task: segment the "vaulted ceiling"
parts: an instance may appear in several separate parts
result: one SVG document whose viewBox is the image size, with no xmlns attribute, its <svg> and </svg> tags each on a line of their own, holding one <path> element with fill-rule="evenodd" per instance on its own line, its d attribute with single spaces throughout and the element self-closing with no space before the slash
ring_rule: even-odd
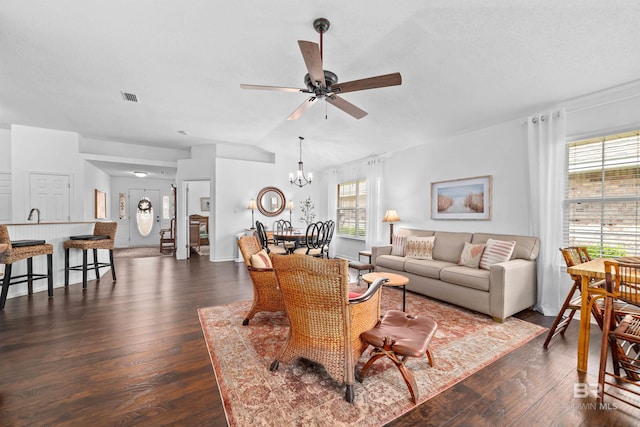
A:
<svg viewBox="0 0 640 427">
<path fill-rule="evenodd" d="M 120 0 L 98 1 L 74 0 L 3 0 L 0 6 L 0 127 L 18 124 L 79 132 L 88 137 L 162 147 L 183 147 L 215 143 L 252 145 L 277 154 L 297 155 L 298 136 L 305 136 L 304 163 L 315 170 L 376 154 L 439 141 L 440 137 L 524 116 L 556 103 L 639 79 L 640 2 L 624 0 L 540 0 L 535 2 L 435 0 L 383 1 L 359 0 L 302 1 Z M 343 98 L 369 113 L 360 121 L 323 102 L 317 103 L 298 120 L 285 120 L 308 96 L 302 93 L 241 90 L 241 83 L 303 88 L 306 68 L 296 40 L 320 41 L 311 23 L 320 16 L 330 20 L 331 25 L 323 40 L 324 69 L 334 71 L 341 82 L 400 71 L 403 85 L 344 94 Z M 139 103 L 124 101 L 122 91 L 137 95 Z"/>
</svg>

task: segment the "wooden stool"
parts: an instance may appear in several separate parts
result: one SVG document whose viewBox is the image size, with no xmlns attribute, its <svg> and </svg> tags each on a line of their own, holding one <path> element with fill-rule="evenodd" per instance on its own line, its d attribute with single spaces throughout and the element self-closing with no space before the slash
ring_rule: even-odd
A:
<svg viewBox="0 0 640 427">
<path fill-rule="evenodd" d="M 117 222 L 95 222 L 94 231 L 93 235 L 72 236 L 63 244 L 65 251 L 65 287 L 69 285 L 69 271 L 82 271 L 83 275 L 83 289 L 87 288 L 87 274 L 89 264 L 95 272 L 96 280 L 100 280 L 99 268 L 106 267 L 110 267 L 112 272 L 112 279 L 116 282 L 116 276 L 113 255 L 114 242 L 117 226 Z M 83 252 L 83 262 L 81 265 L 69 266 L 69 249 L 81 249 Z M 97 253 L 98 249 L 105 249 L 109 250 L 110 263 L 99 263 Z M 87 252 L 90 248 L 93 252 L 93 262 L 89 263 L 87 258 Z"/>
<path fill-rule="evenodd" d="M 351 261 L 350 259 L 349 264 L 349 268 L 352 268 L 358 271 L 357 281 L 359 285 L 361 278 L 362 280 L 363 271 L 371 272 L 374 268 L 374 265 L 370 263 L 365 263 L 358 261 Z"/>
<path fill-rule="evenodd" d="M 5 303 L 7 298 L 9 286 L 26 282 L 28 285 L 28 294 L 32 296 L 33 290 L 33 280 L 48 279 L 48 296 L 53 298 L 53 244 L 46 244 L 44 240 L 16 241 L 11 242 L 9 237 L 8 230 L 6 225 L 0 225 L 0 245 L 4 245 L 4 249 L 0 253 L 0 264 L 5 264 L 5 268 L 4 277 L 2 281 L 2 290 L 0 296 L 0 310 L 4 309 Z M 47 274 L 33 274 L 33 257 L 47 254 Z M 24 258 L 27 262 L 27 274 L 12 277 L 12 264 Z"/>
<path fill-rule="evenodd" d="M 418 395 L 417 385 L 413 374 L 404 366 L 409 357 L 422 357 L 426 354 L 430 365 L 433 366 L 433 361 L 431 353 L 428 347 L 433 336 L 437 329 L 437 323 L 431 318 L 424 316 L 415 316 L 396 310 L 389 310 L 375 328 L 360 334 L 361 339 L 374 347 L 370 358 L 363 367 L 359 380 L 362 381 L 368 370 L 377 359 L 386 356 L 392 360 L 400 372 L 410 392 L 414 405 L 417 401 Z"/>
</svg>

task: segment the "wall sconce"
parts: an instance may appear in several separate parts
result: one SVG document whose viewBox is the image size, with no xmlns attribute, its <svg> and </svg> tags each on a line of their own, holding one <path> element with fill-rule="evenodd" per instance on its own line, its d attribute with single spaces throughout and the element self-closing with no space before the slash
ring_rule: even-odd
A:
<svg viewBox="0 0 640 427">
<path fill-rule="evenodd" d="M 387 210 L 385 215 L 383 219 L 383 222 L 389 222 L 390 224 L 390 244 L 392 244 L 393 228 L 393 223 L 396 222 L 400 221 L 400 219 L 396 211 L 397 210 Z"/>
<path fill-rule="evenodd" d="M 252 217 L 251 225 L 250 229 L 255 229 L 254 214 L 254 210 L 257 209 L 257 205 L 255 200 L 253 199 L 252 198 L 249 202 L 248 209 L 251 209 Z"/>
</svg>

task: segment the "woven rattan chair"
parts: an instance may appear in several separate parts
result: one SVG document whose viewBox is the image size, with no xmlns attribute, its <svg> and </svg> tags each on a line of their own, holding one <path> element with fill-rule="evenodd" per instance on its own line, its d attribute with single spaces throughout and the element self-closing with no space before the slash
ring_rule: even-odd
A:
<svg viewBox="0 0 640 427">
<path fill-rule="evenodd" d="M 0 264 L 4 264 L 5 268 L 0 297 L 0 310 L 4 309 L 5 303 L 7 298 L 9 286 L 22 283 L 27 283 L 29 296 L 33 293 L 33 280 L 48 279 L 48 296 L 53 298 L 53 245 L 45 243 L 44 241 L 17 241 L 11 242 L 6 224 L 0 226 L 0 244 L 6 245 L 4 251 L 0 251 Z M 47 255 L 47 274 L 33 274 L 33 257 L 42 255 Z M 21 275 L 12 275 L 12 267 L 15 262 L 26 259 L 27 263 L 27 274 Z"/>
<path fill-rule="evenodd" d="M 117 226 L 117 222 L 96 222 L 94 226 L 94 230 L 93 235 L 73 236 L 63 244 L 65 251 L 65 286 L 69 286 L 69 271 L 82 271 L 83 276 L 82 281 L 83 285 L 83 289 L 86 289 L 89 264 L 94 272 L 96 280 L 100 280 L 99 268 L 110 267 L 112 275 L 112 280 L 116 282 L 116 273 L 113 258 L 113 250 Z M 83 251 L 82 256 L 83 260 L 81 265 L 69 266 L 69 253 L 70 249 L 79 249 Z M 109 263 L 104 263 L 98 262 L 98 249 L 105 249 L 109 251 Z M 89 263 L 87 253 L 90 248 L 93 252 L 93 261 Z"/>
<path fill-rule="evenodd" d="M 346 384 L 346 400 L 351 403 L 354 398 L 353 384 L 355 379 L 354 366 L 368 345 L 360 338 L 360 334 L 375 327 L 380 318 L 380 288 L 385 279 L 378 280 L 362 295 L 349 299 L 348 261 L 343 259 L 321 259 L 299 254 L 285 256 L 273 255 L 272 262 L 279 282 L 290 323 L 288 339 L 281 353 L 272 363 L 270 367 L 272 371 L 277 370 L 279 363 L 290 363 L 301 357 L 321 364 L 332 378 L 342 384 Z"/>
<path fill-rule="evenodd" d="M 251 260 L 251 256 L 260 252 L 262 248 L 256 236 L 241 236 L 238 241 L 238 246 L 248 270 L 254 287 L 254 297 L 252 306 L 243 321 L 243 325 L 247 325 L 257 312 L 280 312 L 285 310 L 284 302 L 279 287 L 274 270 L 271 268 L 253 268 Z"/>
<path fill-rule="evenodd" d="M 606 289 L 602 294 L 605 300 L 604 308 L 603 333 L 601 348 L 598 382 L 598 403 L 603 404 L 605 395 L 626 403 L 640 410 L 640 315 L 628 311 L 625 306 L 616 303 L 622 302 L 635 307 L 640 303 L 640 264 L 634 264 L 619 262 L 605 261 L 606 280 Z M 611 353 L 611 366 L 606 362 Z"/>
</svg>

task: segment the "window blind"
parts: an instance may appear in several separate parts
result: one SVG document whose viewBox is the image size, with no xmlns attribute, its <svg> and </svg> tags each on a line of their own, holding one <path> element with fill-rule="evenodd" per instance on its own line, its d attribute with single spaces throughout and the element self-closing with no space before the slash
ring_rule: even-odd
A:
<svg viewBox="0 0 640 427">
<path fill-rule="evenodd" d="M 588 246 L 592 257 L 608 257 L 640 254 L 638 245 L 640 241 L 639 218 L 640 190 L 640 131 L 625 133 L 569 143 L 567 159 L 568 181 L 565 202 L 565 242 L 570 245 Z"/>
<path fill-rule="evenodd" d="M 366 180 L 357 180 L 338 184 L 337 223 L 337 234 L 347 237 L 359 238 L 364 239 L 366 235 L 366 211 L 367 191 Z"/>
</svg>

